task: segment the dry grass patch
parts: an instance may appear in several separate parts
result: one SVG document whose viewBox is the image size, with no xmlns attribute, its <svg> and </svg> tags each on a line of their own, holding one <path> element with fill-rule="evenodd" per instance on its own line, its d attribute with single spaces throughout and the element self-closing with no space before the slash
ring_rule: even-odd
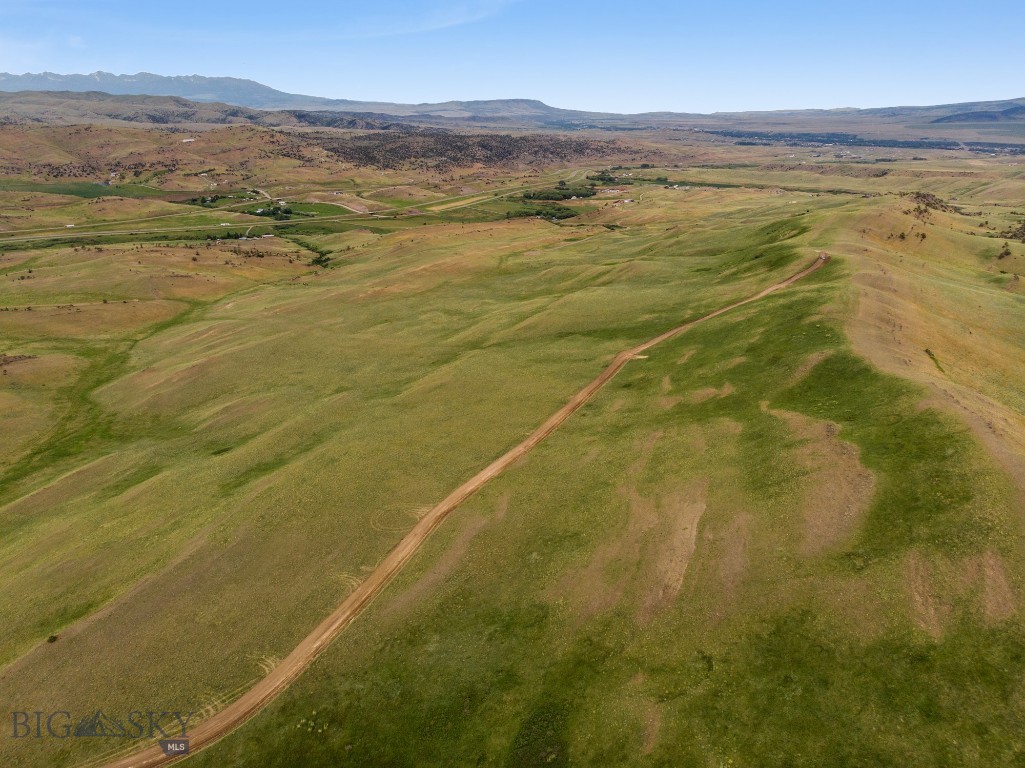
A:
<svg viewBox="0 0 1025 768">
<path fill-rule="evenodd" d="M 344 192 L 318 192 L 305 195 L 298 198 L 304 202 L 315 202 L 326 203 L 339 206 L 341 213 L 347 212 L 366 213 L 388 210 L 390 206 L 352 193 Z"/>
<path fill-rule="evenodd" d="M 428 202 L 444 198 L 443 194 L 413 186 L 404 185 L 389 187 L 385 187 L 364 193 L 364 197 L 373 200 L 401 201 L 414 202 Z M 459 194 L 467 194 L 462 192 Z"/>
<path fill-rule="evenodd" d="M 796 413 L 776 410 L 770 412 L 784 421 L 798 441 L 797 456 L 806 473 L 801 483 L 801 511 L 805 525 L 805 531 L 802 552 L 807 555 L 818 555 L 842 545 L 854 535 L 868 511 L 875 485 L 873 474 L 860 463 L 858 447 L 839 438 L 837 425 L 828 422 L 823 423 Z"/>
<path fill-rule="evenodd" d="M 113 338 L 172 318 L 184 310 L 187 306 L 179 302 L 158 300 L 152 301 L 131 301 L 77 305 L 21 307 L 16 311 L 0 312 L 0 332 L 14 338 L 29 339 L 48 339 L 56 337 L 70 339 L 101 338 Z"/>
</svg>

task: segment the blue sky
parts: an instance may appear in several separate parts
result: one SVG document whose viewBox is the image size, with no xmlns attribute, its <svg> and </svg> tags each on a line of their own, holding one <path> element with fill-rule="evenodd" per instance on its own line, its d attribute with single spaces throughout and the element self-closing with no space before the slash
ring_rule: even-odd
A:
<svg viewBox="0 0 1025 768">
<path fill-rule="evenodd" d="M 285 91 L 342 98 L 407 102 L 526 97 L 568 108 L 626 112 L 661 110 L 701 112 L 754 109 L 859 107 L 941 103 L 1025 96 L 1025 2 L 825 2 L 778 0 L 773 2 L 626 0 L 431 0 L 263 2 L 172 0 L 155 4 L 146 0 L 0 0 L 0 72 L 93 72 L 224 75 L 251 78 Z"/>
</svg>

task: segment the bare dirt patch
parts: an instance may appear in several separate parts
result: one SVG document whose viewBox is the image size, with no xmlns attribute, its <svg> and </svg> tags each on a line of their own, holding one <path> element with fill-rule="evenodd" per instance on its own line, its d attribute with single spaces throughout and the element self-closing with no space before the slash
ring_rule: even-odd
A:
<svg viewBox="0 0 1025 768">
<path fill-rule="evenodd" d="M 679 365 L 683 365 L 692 357 L 696 350 L 692 349 L 686 351 L 683 355 L 677 359 L 676 364 Z"/>
<path fill-rule="evenodd" d="M 982 558 L 983 604 L 985 618 L 991 623 L 998 623 L 1011 617 L 1017 610 L 1015 597 L 1007 578 L 1002 558 L 997 554 L 991 551 L 985 553 Z"/>
<path fill-rule="evenodd" d="M 672 390 L 671 376 L 667 375 L 662 380 L 660 389 L 661 395 L 658 400 L 659 406 L 667 411 L 683 400 L 681 396 L 670 396 L 669 394 Z"/>
<path fill-rule="evenodd" d="M 769 411 L 785 422 L 792 433 L 801 440 L 796 453 L 807 474 L 802 485 L 802 500 L 801 504 L 805 532 L 802 553 L 811 556 L 823 553 L 842 543 L 853 534 L 868 511 L 874 489 L 874 475 L 861 464 L 858 447 L 837 437 L 839 430 L 832 422 L 820 422 L 797 413 L 782 411 Z"/>
<path fill-rule="evenodd" d="M 939 600 L 936 594 L 929 564 L 920 554 L 913 552 L 907 556 L 905 563 L 905 578 L 909 591 L 913 618 L 917 626 L 930 634 L 933 638 L 938 639 L 942 636 L 944 627 L 949 619 L 950 608 Z"/>
<path fill-rule="evenodd" d="M 905 563 L 905 577 L 909 593 L 912 616 L 917 626 L 936 638 L 940 638 L 953 619 L 955 606 L 974 615 L 981 615 L 987 624 L 995 625 L 1007 620 L 1017 613 L 1017 598 L 1008 579 L 1003 557 L 991 550 L 980 554 L 954 560 L 938 556 L 928 561 L 921 553 L 911 552 Z"/>
<path fill-rule="evenodd" d="M 638 623 L 645 626 L 659 613 L 671 605 L 679 592 L 695 549 L 699 524 L 706 507 L 707 483 L 703 482 L 698 486 L 685 491 L 676 491 L 662 497 L 660 501 L 662 524 L 659 538 L 652 542 L 652 552 L 637 614 Z"/>
<path fill-rule="evenodd" d="M 732 601 L 740 588 L 749 563 L 749 556 L 748 552 L 752 525 L 751 513 L 743 512 L 732 519 L 726 529 L 720 534 L 721 544 L 721 554 L 719 564 L 719 571 L 724 596 L 727 602 Z"/>
<path fill-rule="evenodd" d="M 743 356 L 738 356 L 731 359 L 724 364 L 724 369 L 728 370 L 733 368 L 747 361 L 747 357 Z"/>
<path fill-rule="evenodd" d="M 809 355 L 798 367 L 795 371 L 788 385 L 792 386 L 803 379 L 821 362 L 832 354 L 832 350 L 820 350 Z"/>
<path fill-rule="evenodd" d="M 727 396 L 735 392 L 735 388 L 731 383 L 727 382 L 720 388 L 711 387 L 702 388 L 689 394 L 688 399 L 691 403 L 697 404 L 713 398 L 719 398 Z"/>
<path fill-rule="evenodd" d="M 646 755 L 651 754 L 657 744 L 662 722 L 661 712 L 657 703 L 649 700 L 645 706 L 645 726 L 644 739 L 642 747 L 642 753 Z"/>
</svg>

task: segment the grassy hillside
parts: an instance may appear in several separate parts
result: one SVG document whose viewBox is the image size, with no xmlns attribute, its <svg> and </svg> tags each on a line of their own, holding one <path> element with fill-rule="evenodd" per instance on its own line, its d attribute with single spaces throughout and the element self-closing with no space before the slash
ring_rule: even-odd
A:
<svg viewBox="0 0 1025 768">
<path fill-rule="evenodd" d="M 61 129 L 22 130 L 33 156 L 105 167 L 126 148 L 176 165 L 147 184 L 154 198 L 89 197 L 51 176 L 10 176 L 0 251 L 0 419 L 7 435 L 0 456 L 0 699 L 21 710 L 123 713 L 135 708 L 214 714 L 274 667 L 363 580 L 431 505 L 525 437 L 626 348 L 774 284 L 829 251 L 831 263 L 795 285 L 690 329 L 641 355 L 536 450 L 455 511 L 393 583 L 291 688 L 248 724 L 187 765 L 675 764 L 679 765 L 1013 764 L 1020 750 L 1022 535 L 1022 307 L 1021 172 L 1006 159 L 896 153 L 880 176 L 860 172 L 873 166 L 798 149 L 665 144 L 626 149 L 666 163 L 610 170 L 592 198 L 560 201 L 572 217 L 533 216 L 526 191 L 584 184 L 602 164 L 523 174 L 512 167 L 389 170 L 291 165 L 267 132 L 230 128 L 185 145 L 169 134 L 91 129 L 74 141 Z M 0 740 L 0 764 L 76 765 L 130 749 L 122 739 Z M 295 206 L 290 220 L 256 213 L 272 197 Z M 13 159 L 19 133 L 4 129 L 0 149 Z"/>
<path fill-rule="evenodd" d="M 1017 759 L 1023 710 L 1014 689 L 1024 667 L 1018 610 L 1023 560 L 1019 491 L 956 417 L 922 403 L 927 391 L 880 372 L 854 354 L 842 330 L 851 319 L 848 280 L 856 259 L 842 257 L 833 269 L 734 317 L 709 323 L 653 350 L 530 459 L 471 502 L 453 525 L 302 681 L 252 724 L 196 760 L 200 766 L 261 760 L 266 765 L 464 764 L 1009 765 Z"/>
</svg>

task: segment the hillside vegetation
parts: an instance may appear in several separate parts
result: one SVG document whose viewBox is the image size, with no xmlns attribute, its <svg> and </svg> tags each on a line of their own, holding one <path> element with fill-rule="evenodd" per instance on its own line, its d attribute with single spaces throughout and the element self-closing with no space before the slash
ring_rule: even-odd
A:
<svg viewBox="0 0 1025 768">
<path fill-rule="evenodd" d="M 1025 179 L 1012 157 L 889 148 L 824 158 L 820 147 L 743 146 L 650 133 L 613 143 L 589 137 L 392 130 L 291 133 L 244 125 L 192 132 L 176 127 L 10 126 L 0 129 L 0 407 L 0 614 L 0 700 L 23 710 L 121 716 L 133 710 L 193 712 L 207 722 L 273 670 L 362 583 L 435 505 L 537 429 L 624 352 L 681 324 L 757 296 L 632 356 L 608 383 L 539 444 L 453 511 L 384 589 L 295 682 L 249 722 L 183 763 L 190 766 L 485 765 L 1014 765 L 1021 760 L 1025 485 L 1025 246 L 1017 239 Z M 96 766 L 149 744 L 126 739 L 0 739 L 0 765 Z M 825 254 L 831 257 L 817 272 L 763 295 Z"/>
</svg>

